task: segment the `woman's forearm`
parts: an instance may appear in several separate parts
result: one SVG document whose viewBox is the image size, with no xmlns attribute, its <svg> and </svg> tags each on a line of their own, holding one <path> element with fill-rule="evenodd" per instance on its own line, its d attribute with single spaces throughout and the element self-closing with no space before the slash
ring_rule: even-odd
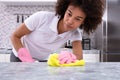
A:
<svg viewBox="0 0 120 80">
<path fill-rule="evenodd" d="M 13 47 L 14 45 L 15 50 L 17 51 L 22 47 L 23 47 L 22 43 L 21 42 L 20 38 L 19 38 L 15 35 L 14 34 L 11 36 L 11 40 Z"/>
<path fill-rule="evenodd" d="M 76 41 L 72 43 L 73 48 L 73 52 L 76 56 L 78 60 L 79 60 L 83 59 L 83 55 L 82 48 L 81 41 Z"/>
<path fill-rule="evenodd" d="M 21 48 L 23 47 L 21 40 L 21 38 L 25 35 L 30 33 L 31 32 L 26 26 L 23 22 L 15 31 L 12 35 L 11 38 L 12 45 L 13 45 L 16 51 L 17 51 Z"/>
</svg>

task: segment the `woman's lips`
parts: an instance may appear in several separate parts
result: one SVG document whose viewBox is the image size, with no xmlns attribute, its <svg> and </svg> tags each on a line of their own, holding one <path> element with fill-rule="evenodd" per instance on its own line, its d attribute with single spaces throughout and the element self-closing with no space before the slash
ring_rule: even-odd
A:
<svg viewBox="0 0 120 80">
<path fill-rule="evenodd" d="M 72 28 L 73 28 L 71 25 L 67 24 L 65 24 L 66 27 L 71 29 Z"/>
</svg>

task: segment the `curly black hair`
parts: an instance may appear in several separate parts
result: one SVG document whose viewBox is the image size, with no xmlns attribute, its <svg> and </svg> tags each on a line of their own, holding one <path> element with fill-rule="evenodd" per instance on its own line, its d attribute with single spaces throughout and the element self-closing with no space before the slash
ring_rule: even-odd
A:
<svg viewBox="0 0 120 80">
<path fill-rule="evenodd" d="M 102 22 L 102 17 L 104 12 L 105 0 L 57 0 L 56 7 L 56 15 L 60 15 L 62 20 L 63 18 L 65 13 L 69 5 L 76 6 L 76 7 L 80 7 L 86 15 L 86 17 L 83 25 L 80 26 L 80 28 L 84 30 L 87 34 L 89 34 L 95 30 L 96 30 L 97 26 Z"/>
</svg>

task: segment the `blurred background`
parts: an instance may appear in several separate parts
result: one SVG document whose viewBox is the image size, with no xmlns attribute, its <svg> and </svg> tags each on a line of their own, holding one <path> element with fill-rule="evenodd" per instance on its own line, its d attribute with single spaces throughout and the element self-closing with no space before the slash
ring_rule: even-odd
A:
<svg viewBox="0 0 120 80">
<path fill-rule="evenodd" d="M 119 17 L 120 11 L 120 0 L 106 0 L 105 5 L 106 3 L 106 8 L 104 14 L 102 23 L 100 24 L 95 32 L 89 35 L 83 33 L 82 47 L 83 47 L 83 57 L 86 61 L 87 62 L 119 62 L 120 60 L 120 35 L 119 37 L 120 31 L 120 26 L 119 28 L 120 22 L 120 15 Z M 32 14 L 38 11 L 46 10 L 48 11 L 52 11 L 56 10 L 54 8 L 56 1 L 57 0 L 0 0 L 0 62 L 9 62 L 9 58 L 11 51 L 11 44 L 10 39 L 9 39 L 11 34 L 15 29 L 17 27 L 27 18 Z M 66 48 L 72 49 L 71 41 L 67 41 L 65 45 Z"/>
</svg>

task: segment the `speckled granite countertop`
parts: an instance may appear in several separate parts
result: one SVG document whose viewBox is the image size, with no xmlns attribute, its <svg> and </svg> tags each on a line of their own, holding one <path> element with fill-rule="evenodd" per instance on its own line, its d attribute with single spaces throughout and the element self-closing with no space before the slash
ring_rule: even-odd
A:
<svg viewBox="0 0 120 80">
<path fill-rule="evenodd" d="M 46 64 L 46 62 L 34 63 L 21 63 L 17 62 L 19 63 L 0 63 L 0 80 L 119 80 L 120 78 L 120 63 L 118 62 L 113 62 L 115 63 L 109 62 L 110 63 L 105 62 L 95 63 L 86 63 L 86 65 L 85 66 L 71 67 L 51 67 Z"/>
</svg>

